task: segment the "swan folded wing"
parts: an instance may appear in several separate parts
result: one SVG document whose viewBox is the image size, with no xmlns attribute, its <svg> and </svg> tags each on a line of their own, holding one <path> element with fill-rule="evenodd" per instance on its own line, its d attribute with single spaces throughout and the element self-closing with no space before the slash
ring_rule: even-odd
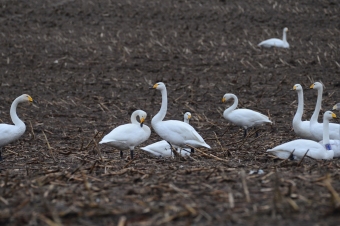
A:
<svg viewBox="0 0 340 226">
<path fill-rule="evenodd" d="M 117 127 L 110 132 L 109 134 L 105 135 L 100 143 L 118 142 L 125 143 L 130 139 L 130 134 L 131 136 L 134 132 L 135 134 L 136 126 L 137 125 L 130 124 L 126 124 Z"/>
<path fill-rule="evenodd" d="M 257 45 L 260 46 L 266 47 L 268 48 L 277 46 L 278 47 L 282 46 L 283 45 L 283 41 L 280 39 L 274 38 L 273 38 L 263 41 L 259 44 Z"/>
<path fill-rule="evenodd" d="M 271 122 L 268 117 L 258 112 L 247 109 L 236 109 L 238 110 L 234 110 L 230 115 L 230 119 L 231 118 L 233 119 L 229 121 L 231 121 L 237 125 L 239 125 L 245 127 L 250 127 L 267 122 L 269 123 Z"/>
<path fill-rule="evenodd" d="M 7 144 L 20 138 L 23 133 L 25 132 L 25 128 L 19 128 L 13 125 L 5 124 L 1 124 L 0 127 L 0 146 L 2 146 L 7 145 Z"/>
</svg>

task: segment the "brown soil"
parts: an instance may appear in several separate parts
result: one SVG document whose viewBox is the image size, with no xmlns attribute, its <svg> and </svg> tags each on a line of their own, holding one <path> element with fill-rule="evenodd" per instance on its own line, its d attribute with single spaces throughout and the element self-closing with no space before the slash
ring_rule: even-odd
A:
<svg viewBox="0 0 340 226">
<path fill-rule="evenodd" d="M 269 148 L 296 138 L 291 124 L 297 105 L 297 94 L 290 89 L 298 82 L 307 89 L 315 81 L 322 81 L 325 85 L 323 110 L 327 110 L 340 100 L 340 38 L 340 3 L 336 1 L 273 1 L 251 0 L 229 1 L 171 1 L 135 0 L 99 1 L 33 1 L 3 0 L 0 4 L 1 69 L 0 116 L 3 122 L 10 123 L 9 108 L 14 98 L 24 93 L 30 94 L 36 102 L 32 105 L 20 104 L 17 112 L 27 125 L 26 133 L 20 140 L 5 147 L 3 153 L 4 160 L 0 164 L 0 225 L 160 225 L 339 225 L 339 210 L 340 164 L 338 160 L 324 161 L 306 158 L 301 162 L 279 160 L 264 152 Z M 160 107 L 160 92 L 148 88 L 159 80 L 165 82 L 168 88 L 169 104 L 166 119 L 181 119 L 184 111 L 191 111 L 193 118 L 190 122 L 211 146 L 211 150 L 202 149 L 190 158 L 162 159 L 151 157 L 136 148 L 136 160 L 120 159 L 118 150 L 98 145 L 100 138 L 114 127 L 129 122 L 131 112 L 135 109 L 143 109 L 148 113 L 147 126 Z M 226 92 L 235 93 L 240 99 L 239 107 L 246 107 L 269 115 L 275 124 L 261 128 L 260 136 L 256 138 L 253 129 L 247 139 L 242 139 L 243 130 L 226 122 L 221 115 L 226 106 L 220 102 Z M 265 39 L 282 36 L 282 28 L 289 27 L 288 39 L 291 49 L 259 49 L 256 44 Z M 316 91 L 305 91 L 305 119 L 310 119 L 316 100 Z M 161 140 L 153 130 L 151 137 L 142 146 Z M 264 174 L 249 174 L 251 170 L 263 169 Z"/>
</svg>

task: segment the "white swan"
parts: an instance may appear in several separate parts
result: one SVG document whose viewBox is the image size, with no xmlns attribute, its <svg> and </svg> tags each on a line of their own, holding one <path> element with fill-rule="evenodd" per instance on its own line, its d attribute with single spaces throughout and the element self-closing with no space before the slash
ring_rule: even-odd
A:
<svg viewBox="0 0 340 226">
<path fill-rule="evenodd" d="M 233 105 L 228 108 L 224 111 L 223 116 L 225 119 L 238 126 L 240 126 L 244 128 L 244 137 L 246 137 L 248 128 L 264 124 L 265 123 L 272 123 L 267 116 L 255 111 L 247 109 L 236 109 L 236 108 L 238 104 L 238 99 L 236 95 L 229 93 L 228 93 L 223 96 L 222 101 L 223 102 L 225 102 L 229 100 L 229 99 L 233 99 L 234 101 Z"/>
<path fill-rule="evenodd" d="M 99 144 L 106 144 L 114 147 L 120 150 L 120 155 L 122 159 L 123 156 L 123 150 L 130 149 L 131 160 L 134 156 L 134 147 L 142 143 L 147 140 L 150 136 L 151 132 L 150 128 L 143 124 L 147 116 L 147 113 L 141 110 L 137 110 L 132 113 L 131 118 L 131 124 L 126 124 L 119 126 L 114 129 L 108 134 L 103 137 Z M 136 118 L 138 115 L 141 123 L 139 123 Z"/>
<path fill-rule="evenodd" d="M 0 161 L 2 160 L 2 156 L 1 155 L 2 151 L 2 147 L 20 138 L 24 133 L 26 129 L 26 127 L 25 123 L 21 120 L 19 118 L 17 115 L 16 110 L 19 103 L 28 102 L 33 102 L 33 101 L 32 97 L 26 94 L 23 94 L 15 99 L 12 103 L 10 110 L 10 114 L 12 121 L 15 125 L 4 124 L 0 124 Z"/>
<path fill-rule="evenodd" d="M 335 110 L 340 110 L 340 103 L 336 103 L 338 104 L 334 105 L 332 109 Z"/>
<path fill-rule="evenodd" d="M 287 31 L 288 33 L 288 28 L 284 28 L 283 31 L 283 36 L 282 40 L 277 38 L 273 38 L 263 41 L 262 42 L 258 44 L 258 46 L 263 47 L 269 48 L 271 47 L 288 48 L 289 48 L 289 43 L 287 42 L 286 33 Z"/>
<path fill-rule="evenodd" d="M 155 156 L 167 157 L 171 157 L 173 156 L 172 151 L 170 145 L 167 141 L 163 140 L 162 140 L 141 148 L 143 150 Z M 185 149 L 179 148 L 177 148 L 177 152 L 183 156 L 188 155 L 193 151 L 188 148 L 183 148 Z M 191 117 L 191 113 L 190 112 L 186 112 L 184 115 L 184 122 L 188 124 Z"/>
<path fill-rule="evenodd" d="M 295 115 L 292 122 L 294 131 L 296 134 L 302 138 L 307 139 L 314 140 L 314 136 L 313 135 L 310 131 L 310 122 L 308 121 L 302 121 L 303 110 L 304 106 L 303 89 L 301 85 L 300 84 L 296 84 L 293 86 L 293 90 L 297 91 L 298 97 L 298 107 Z"/>
<path fill-rule="evenodd" d="M 285 159 L 289 158 L 292 154 L 294 158 L 299 159 L 303 158 L 305 154 L 310 157 L 317 159 L 324 159 L 328 160 L 333 158 L 335 152 L 331 148 L 329 141 L 329 129 L 328 131 L 329 124 L 329 120 L 337 117 L 334 113 L 330 111 L 325 111 L 323 118 L 323 144 L 311 140 L 303 139 L 299 139 L 288 142 L 277 146 L 272 149 L 269 149 L 266 151 L 275 155 L 280 158 Z M 308 149 L 308 153 L 306 154 L 307 151 Z"/>
<path fill-rule="evenodd" d="M 172 145 L 179 147 L 185 147 L 188 145 L 195 147 L 203 147 L 210 148 L 210 147 L 197 132 L 192 126 L 184 122 L 176 120 L 172 120 L 162 121 L 166 115 L 167 109 L 167 92 L 165 84 L 161 82 L 157 82 L 153 87 L 155 89 L 161 91 L 162 98 L 162 102 L 160 111 L 153 117 L 151 122 L 152 126 L 156 132 L 160 137 L 168 142 Z"/>
<path fill-rule="evenodd" d="M 323 123 L 318 123 L 318 118 L 319 112 L 321 108 L 322 96 L 323 90 L 323 86 L 320 82 L 316 82 L 310 86 L 311 89 L 315 89 L 318 91 L 317 100 L 314 112 L 310 120 L 310 130 L 314 137 L 314 140 L 319 141 L 323 139 L 322 129 L 323 127 Z M 330 139 L 335 140 L 339 140 L 340 138 L 340 125 L 335 123 L 330 123 L 329 126 L 329 133 Z"/>
</svg>

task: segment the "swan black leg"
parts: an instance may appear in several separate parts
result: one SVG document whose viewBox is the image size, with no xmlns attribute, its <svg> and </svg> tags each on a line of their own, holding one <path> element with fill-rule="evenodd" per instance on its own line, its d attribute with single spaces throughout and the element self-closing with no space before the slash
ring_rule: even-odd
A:
<svg viewBox="0 0 340 226">
<path fill-rule="evenodd" d="M 171 143 L 167 141 L 167 142 L 170 146 L 171 154 L 172 157 L 174 155 L 173 151 L 173 147 Z"/>
<path fill-rule="evenodd" d="M 131 161 L 134 157 L 134 150 L 132 148 L 130 151 Z"/>
<path fill-rule="evenodd" d="M 0 149 L 0 161 L 4 160 L 2 158 L 2 146 Z"/>
<path fill-rule="evenodd" d="M 191 153 L 195 153 L 195 149 L 193 148 L 191 148 Z"/>
<path fill-rule="evenodd" d="M 244 137 L 242 138 L 246 138 L 247 134 L 247 129 L 244 129 Z"/>
<path fill-rule="evenodd" d="M 123 152 L 124 151 L 120 150 L 120 154 L 121 160 L 123 157 Z"/>
<path fill-rule="evenodd" d="M 256 137 L 260 136 L 259 135 L 258 131 L 256 131 Z"/>
</svg>

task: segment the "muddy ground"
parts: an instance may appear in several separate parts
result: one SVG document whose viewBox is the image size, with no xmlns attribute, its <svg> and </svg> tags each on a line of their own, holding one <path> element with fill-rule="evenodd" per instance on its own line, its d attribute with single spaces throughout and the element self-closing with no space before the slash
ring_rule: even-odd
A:
<svg viewBox="0 0 340 226">
<path fill-rule="evenodd" d="M 21 139 L 5 147 L 3 151 L 4 160 L 0 164 L 0 225 L 274 225 L 338 225 L 339 221 L 340 163 L 338 159 L 324 161 L 305 158 L 302 162 L 279 160 L 265 152 L 269 148 L 296 138 L 291 124 L 297 105 L 297 94 L 290 89 L 298 82 L 305 88 L 305 119 L 309 119 L 315 107 L 316 92 L 308 87 L 315 81 L 321 81 L 325 84 L 322 114 L 340 100 L 340 25 L 339 21 L 340 3 L 334 0 L 302 1 L 243 0 L 237 1 L 170 1 L 136 0 L 98 1 L 15 1 L 2 0 L 0 4 L 1 73 L 0 78 L 0 120 L 11 124 L 9 109 L 12 101 L 23 92 L 31 95 L 35 102 L 31 104 L 21 104 L 18 108 L 18 116 L 26 122 L 27 130 Z M 151 157 L 136 147 L 136 160 L 120 159 L 118 150 L 97 145 L 102 136 L 117 126 L 129 122 L 131 111 L 141 108 L 148 113 L 147 126 L 160 107 L 161 97 L 159 92 L 148 88 L 159 80 L 167 84 L 169 103 L 166 119 L 182 119 L 184 112 L 190 111 L 193 117 L 191 123 L 213 149 L 202 149 L 190 158 L 163 159 Z M 253 109 L 269 115 L 274 124 L 260 128 L 260 137 L 254 137 L 255 130 L 251 130 L 248 139 L 242 140 L 242 129 L 228 123 L 222 116 L 223 110 L 232 103 L 221 104 L 222 97 L 227 91 L 239 96 L 239 107 Z M 291 49 L 261 49 L 256 45 L 262 40 L 273 37 L 281 38 L 284 26 L 289 28 L 288 39 Z M 142 146 L 161 140 L 153 130 L 151 137 Z M 262 169 L 264 174 L 250 173 Z"/>
</svg>

